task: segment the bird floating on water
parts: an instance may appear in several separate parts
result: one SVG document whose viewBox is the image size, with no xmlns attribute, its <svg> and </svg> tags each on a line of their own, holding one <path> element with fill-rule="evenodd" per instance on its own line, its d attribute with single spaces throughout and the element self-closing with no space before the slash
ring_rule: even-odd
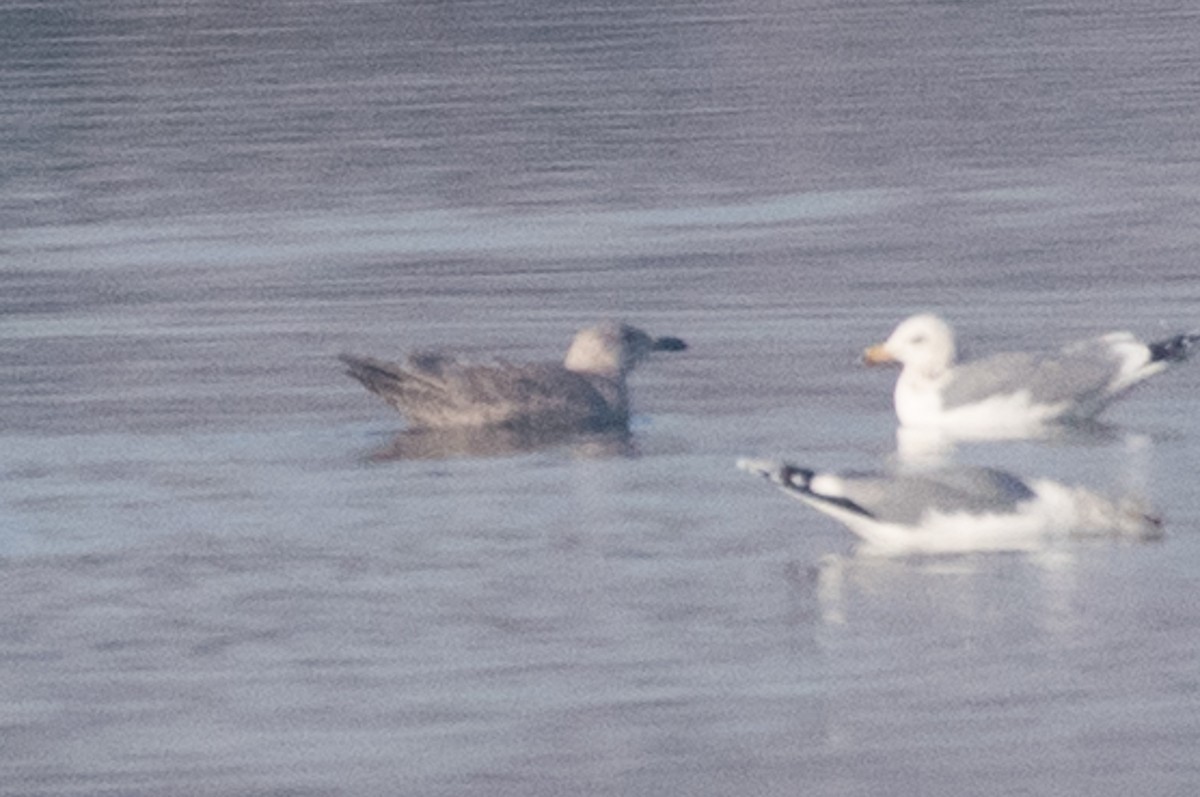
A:
<svg viewBox="0 0 1200 797">
<path fill-rule="evenodd" d="M 901 426 L 935 427 L 973 436 L 1017 436 L 1032 433 L 1052 422 L 1089 420 L 1134 386 L 1187 358 L 1200 339 L 1200 330 L 1145 344 L 1129 332 L 1116 332 L 1070 344 L 1057 351 L 1044 353 L 1010 352 L 960 364 L 956 362 L 955 336 L 949 324 L 933 314 L 914 315 L 899 324 L 885 342 L 866 349 L 863 359 L 869 364 L 896 362 L 903 366 L 894 391 L 894 407 Z"/>
<path fill-rule="evenodd" d="M 739 469 L 767 478 L 787 493 L 842 523 L 865 542 L 862 551 L 886 555 L 920 553 L 925 554 L 1038 549 L 1055 537 L 1101 535 L 1153 540 L 1161 536 L 1161 521 L 1134 499 L 1114 500 L 1080 487 L 1069 486 L 1047 479 L 1023 479 L 1008 472 L 991 468 L 960 466 L 908 472 L 863 472 L 821 473 L 776 460 L 739 459 Z"/>
<path fill-rule="evenodd" d="M 630 412 L 626 378 L 636 365 L 656 351 L 681 351 L 688 347 L 679 337 L 654 337 L 631 325 L 608 321 L 578 331 L 562 363 L 508 363 L 471 364 L 443 354 L 420 352 L 410 355 L 403 365 L 350 354 L 340 355 L 348 374 L 404 414 L 413 428 L 443 429 L 465 427 L 489 427 L 524 429 L 598 430 L 626 425 Z"/>
</svg>

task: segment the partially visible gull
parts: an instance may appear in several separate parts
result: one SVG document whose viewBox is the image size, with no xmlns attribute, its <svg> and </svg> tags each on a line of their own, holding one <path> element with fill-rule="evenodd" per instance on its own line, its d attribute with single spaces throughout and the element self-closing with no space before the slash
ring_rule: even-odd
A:
<svg viewBox="0 0 1200 797">
<path fill-rule="evenodd" d="M 915 315 L 900 323 L 885 342 L 867 349 L 863 357 L 868 364 L 896 362 L 903 366 L 894 393 L 895 411 L 902 426 L 937 427 L 966 435 L 1003 436 L 1030 434 L 1049 422 L 1089 420 L 1133 386 L 1185 359 L 1200 340 L 1200 332 L 1185 333 L 1153 343 L 1143 343 L 1127 332 L 1116 332 L 1071 344 L 1053 353 L 1005 353 L 957 365 L 954 333 L 946 322 L 931 314 Z"/>
<path fill-rule="evenodd" d="M 597 430 L 626 424 L 629 416 L 629 399 L 626 378 L 630 371 L 653 351 L 678 351 L 687 348 L 683 340 L 673 337 L 654 338 L 636 327 L 616 322 L 605 322 L 582 330 L 576 335 L 562 363 L 517 364 L 501 361 L 489 364 L 471 364 L 437 353 L 411 354 L 404 365 L 348 354 L 340 356 L 349 374 L 405 415 L 413 428 L 496 427 L 515 429 Z"/>
<path fill-rule="evenodd" d="M 1131 499 L 1113 500 L 1087 490 L 1044 479 L 1026 480 L 998 469 L 963 466 L 899 473 L 820 473 L 776 460 L 740 459 L 738 468 L 766 478 L 792 496 L 841 522 L 865 542 L 864 551 L 877 554 L 956 553 L 975 551 L 1035 550 L 1057 536 L 1107 535 L 1149 540 L 1161 536 L 1161 521 Z"/>
</svg>

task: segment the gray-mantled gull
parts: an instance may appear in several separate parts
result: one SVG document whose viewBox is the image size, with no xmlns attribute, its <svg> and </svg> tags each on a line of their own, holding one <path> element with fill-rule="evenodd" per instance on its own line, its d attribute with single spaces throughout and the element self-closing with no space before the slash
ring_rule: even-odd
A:
<svg viewBox="0 0 1200 797">
<path fill-rule="evenodd" d="M 911 472 L 883 473 L 858 472 L 820 473 L 779 461 L 740 459 L 738 468 L 767 478 L 790 495 L 843 523 L 866 543 L 864 551 L 883 554 L 940 553 L 1037 549 L 1055 536 L 1107 535 L 1151 539 L 1161 536 L 1161 522 L 1132 499 L 1113 500 L 1080 487 L 1072 487 L 1046 479 L 1027 480 L 998 469 L 962 466 Z"/>
<path fill-rule="evenodd" d="M 1033 433 L 1050 422 L 1088 420 L 1134 386 L 1186 357 L 1200 340 L 1200 332 L 1182 334 L 1153 343 L 1142 343 L 1129 332 L 1116 332 L 1070 344 L 1054 353 L 1009 352 L 957 365 L 954 333 L 948 324 L 932 314 L 915 315 L 900 323 L 885 342 L 867 349 L 863 359 L 869 364 L 896 362 L 903 366 L 894 393 L 895 412 L 902 426 L 942 428 L 967 436 L 1018 436 Z"/>
<path fill-rule="evenodd" d="M 517 364 L 501 361 L 489 364 L 469 364 L 445 355 L 414 352 L 403 365 L 347 354 L 340 356 L 349 374 L 405 415 L 413 428 L 486 427 L 595 430 L 627 424 L 629 414 L 629 399 L 626 378 L 630 371 L 653 351 L 678 351 L 687 348 L 683 340 L 673 337 L 654 338 L 636 327 L 616 322 L 606 322 L 584 329 L 577 333 L 562 363 Z"/>
</svg>

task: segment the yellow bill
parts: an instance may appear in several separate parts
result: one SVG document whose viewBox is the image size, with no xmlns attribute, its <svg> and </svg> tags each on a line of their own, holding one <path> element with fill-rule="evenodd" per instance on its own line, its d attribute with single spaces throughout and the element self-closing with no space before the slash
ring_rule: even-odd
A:
<svg viewBox="0 0 1200 797">
<path fill-rule="evenodd" d="M 886 349 L 884 344 L 877 344 L 866 349 L 863 354 L 863 361 L 868 365 L 876 365 L 894 362 L 894 358 Z"/>
</svg>

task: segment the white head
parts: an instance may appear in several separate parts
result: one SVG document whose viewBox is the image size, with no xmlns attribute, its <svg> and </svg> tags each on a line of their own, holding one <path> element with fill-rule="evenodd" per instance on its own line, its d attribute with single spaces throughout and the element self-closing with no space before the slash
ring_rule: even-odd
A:
<svg viewBox="0 0 1200 797">
<path fill-rule="evenodd" d="M 928 378 L 937 378 L 953 365 L 956 357 L 954 334 L 949 325 L 935 315 L 923 314 L 913 316 L 900 323 L 884 343 L 870 347 L 863 355 L 868 364 L 899 362 L 906 370 L 910 369 Z"/>
<path fill-rule="evenodd" d="M 627 324 L 609 321 L 584 329 L 577 333 L 567 353 L 564 364 L 568 370 L 613 378 L 622 378 L 654 350 L 678 351 L 687 347 L 681 339 L 668 337 L 655 339 L 642 330 Z"/>
</svg>

